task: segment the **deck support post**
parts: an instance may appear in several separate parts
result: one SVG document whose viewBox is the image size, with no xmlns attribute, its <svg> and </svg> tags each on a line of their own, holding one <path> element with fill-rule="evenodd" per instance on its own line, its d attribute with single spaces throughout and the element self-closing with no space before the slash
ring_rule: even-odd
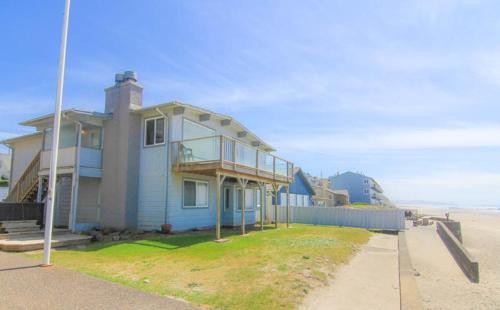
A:
<svg viewBox="0 0 500 310">
<path fill-rule="evenodd" d="M 290 204 L 289 193 L 289 185 L 286 185 L 286 227 L 289 228 L 289 221 L 290 223 L 289 214 L 289 208 Z"/>
<path fill-rule="evenodd" d="M 265 183 L 261 182 L 259 182 L 258 185 L 259 185 L 260 195 L 260 228 L 262 232 L 264 229 L 264 205 L 266 192 L 265 187 Z"/>
<path fill-rule="evenodd" d="M 240 206 L 241 208 L 241 235 L 245 235 L 246 234 L 245 225 L 245 214 L 246 210 L 245 203 L 245 190 L 248 183 L 248 179 L 239 178 L 237 179 L 242 189 L 242 205 Z"/>
<path fill-rule="evenodd" d="M 221 207 L 220 209 L 221 201 L 221 186 L 225 179 L 225 176 L 221 176 L 221 174 L 218 170 L 216 173 L 216 187 L 217 185 L 216 192 L 216 236 L 215 241 L 221 241 Z"/>
<path fill-rule="evenodd" d="M 216 174 L 216 187 L 217 185 L 216 192 L 216 237 L 216 241 L 221 239 L 220 228 L 220 172 L 217 171 Z"/>
<path fill-rule="evenodd" d="M 278 228 L 278 196 L 279 186 L 277 183 L 273 183 L 274 197 L 274 216 L 275 228 Z"/>
</svg>

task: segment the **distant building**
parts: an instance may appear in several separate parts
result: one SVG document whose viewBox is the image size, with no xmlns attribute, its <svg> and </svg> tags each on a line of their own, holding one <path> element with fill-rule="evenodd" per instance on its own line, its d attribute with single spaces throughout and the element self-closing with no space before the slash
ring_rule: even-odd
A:
<svg viewBox="0 0 500 310">
<path fill-rule="evenodd" d="M 323 207 L 334 207 L 341 206 L 349 204 L 349 195 L 347 190 L 333 190 L 329 188 L 329 179 L 315 179 L 313 185 L 313 187 L 316 194 L 313 196 L 314 206 Z"/>
<path fill-rule="evenodd" d="M 330 190 L 334 195 L 335 206 L 340 206 L 349 205 L 350 202 L 349 193 L 347 190 L 343 189 L 335 190 L 331 190 L 330 188 Z"/>
<path fill-rule="evenodd" d="M 296 167 L 294 170 L 294 181 L 289 186 L 289 192 L 290 206 L 301 206 L 308 207 L 313 206 L 313 197 L 315 193 L 314 189 L 307 176 L 300 168 Z M 278 205 L 285 206 L 286 204 L 286 190 L 283 186 L 278 193 Z"/>
<path fill-rule="evenodd" d="M 375 205 L 392 205 L 390 201 L 383 193 L 382 187 L 372 178 L 359 173 L 347 172 L 329 177 L 330 189 L 334 190 L 345 189 L 348 191 L 351 203 L 365 203 Z"/>
</svg>

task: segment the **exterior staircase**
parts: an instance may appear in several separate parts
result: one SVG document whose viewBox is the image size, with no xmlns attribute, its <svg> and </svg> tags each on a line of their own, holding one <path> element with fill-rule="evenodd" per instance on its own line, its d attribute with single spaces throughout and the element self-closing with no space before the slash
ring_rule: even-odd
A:
<svg viewBox="0 0 500 310">
<path fill-rule="evenodd" d="M 43 249 L 44 241 L 44 232 L 36 222 L 36 220 L 28 220 L 24 221 L 0 221 L 0 250 L 8 252 L 20 252 L 38 250 Z M 74 234 L 66 229 L 54 229 L 52 237 L 52 248 L 61 247 L 85 245 L 90 243 L 92 237 L 90 236 Z"/>
<path fill-rule="evenodd" d="M 15 185 L 13 186 L 5 200 L 7 202 L 31 202 L 35 201 L 38 193 L 38 187 L 39 179 L 38 174 L 40 167 L 40 162 L 41 152 L 38 152 L 30 163 L 25 170 Z M 47 182 L 43 181 L 42 188 L 43 190 L 42 195 L 42 199 L 47 191 Z"/>
<path fill-rule="evenodd" d="M 40 230 L 40 225 L 37 224 L 37 220 L 22 220 L 20 221 L 0 221 L 0 234 L 20 233 L 39 232 Z"/>
</svg>

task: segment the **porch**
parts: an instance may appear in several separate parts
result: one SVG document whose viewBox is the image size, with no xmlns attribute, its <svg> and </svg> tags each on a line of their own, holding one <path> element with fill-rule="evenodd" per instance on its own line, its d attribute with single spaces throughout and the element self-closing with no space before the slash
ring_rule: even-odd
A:
<svg viewBox="0 0 500 310">
<path fill-rule="evenodd" d="M 203 175 L 215 177 L 216 181 L 216 241 L 222 241 L 220 233 L 221 221 L 221 204 L 223 200 L 224 182 L 229 180 L 237 182 L 238 186 L 241 190 L 242 199 L 244 203 L 246 188 L 251 186 L 258 188 L 260 193 L 259 198 L 260 228 L 264 229 L 264 209 L 266 194 L 270 188 L 272 194 L 276 197 L 281 187 L 286 187 L 286 218 L 287 228 L 289 224 L 289 196 L 288 185 L 293 182 L 294 170 L 294 164 L 262 150 L 255 146 L 246 144 L 236 139 L 222 135 L 207 137 L 197 138 L 171 142 L 172 171 L 179 173 L 186 173 Z M 241 234 L 245 236 L 246 212 L 239 211 Z M 275 217 L 274 221 L 276 228 L 279 220 Z M 275 211 L 278 204 L 274 203 Z"/>
</svg>

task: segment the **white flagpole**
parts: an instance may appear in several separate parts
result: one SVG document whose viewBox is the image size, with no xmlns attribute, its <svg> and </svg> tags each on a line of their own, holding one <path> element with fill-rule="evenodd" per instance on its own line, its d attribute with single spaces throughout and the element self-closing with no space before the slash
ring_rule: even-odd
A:
<svg viewBox="0 0 500 310">
<path fill-rule="evenodd" d="M 49 180 L 47 199 L 47 208 L 45 216 L 45 238 L 44 247 L 43 266 L 50 266 L 50 253 L 52 238 L 53 217 L 54 203 L 56 191 L 55 190 L 57 178 L 57 164 L 58 160 L 59 138 L 61 115 L 62 97 L 63 91 L 67 38 L 68 24 L 69 18 L 70 0 L 66 0 L 65 7 L 62 33 L 60 51 L 60 55 L 58 71 L 57 93 L 56 94 L 54 119 L 52 137 L 52 145 Z"/>
</svg>

